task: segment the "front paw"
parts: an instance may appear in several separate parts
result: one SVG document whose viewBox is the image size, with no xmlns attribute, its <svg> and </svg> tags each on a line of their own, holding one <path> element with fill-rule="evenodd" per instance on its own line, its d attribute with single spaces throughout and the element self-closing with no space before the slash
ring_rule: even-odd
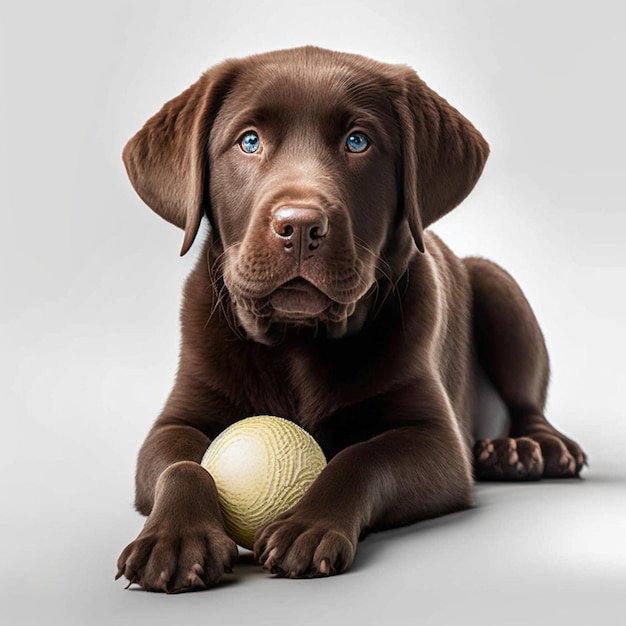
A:
<svg viewBox="0 0 626 626">
<path fill-rule="evenodd" d="M 357 539 L 352 537 L 335 522 L 320 519 L 291 510 L 283 514 L 263 527 L 257 533 L 254 548 L 255 557 L 265 570 L 282 577 L 297 578 L 308 578 L 326 576 L 342 573 L 352 564 L 355 555 Z"/>
<path fill-rule="evenodd" d="M 231 570 L 238 556 L 236 544 L 218 526 L 197 523 L 181 528 L 166 524 L 154 524 L 149 521 L 137 538 L 124 549 L 118 560 L 118 570 L 116 580 L 123 575 L 129 580 L 129 586 L 135 582 L 146 590 L 176 593 L 207 588 L 216 584 L 224 573 Z"/>
</svg>

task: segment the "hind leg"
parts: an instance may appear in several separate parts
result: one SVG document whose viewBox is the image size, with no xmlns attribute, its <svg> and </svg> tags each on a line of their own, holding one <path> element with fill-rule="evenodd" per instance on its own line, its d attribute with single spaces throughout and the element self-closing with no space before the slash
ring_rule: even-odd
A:
<svg viewBox="0 0 626 626">
<path fill-rule="evenodd" d="M 474 301 L 474 332 L 477 356 L 482 367 L 507 407 L 510 423 L 509 436 L 493 439 L 483 439 L 476 442 L 474 452 L 476 476 L 480 479 L 530 480 L 542 477 L 577 477 L 587 460 L 579 445 L 555 429 L 546 419 L 544 413 L 549 377 L 549 360 L 543 336 L 530 306 L 519 287 L 512 277 L 496 264 L 480 258 L 465 258 L 464 262 L 470 275 Z"/>
</svg>

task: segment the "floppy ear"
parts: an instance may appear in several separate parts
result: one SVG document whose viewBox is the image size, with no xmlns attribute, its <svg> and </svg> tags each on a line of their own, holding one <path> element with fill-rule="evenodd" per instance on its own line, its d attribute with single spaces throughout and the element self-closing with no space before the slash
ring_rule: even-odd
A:
<svg viewBox="0 0 626 626">
<path fill-rule="evenodd" d="M 225 62 L 204 73 L 199 80 L 178 96 L 165 104 L 126 145 L 123 152 L 123 158 L 130 181 L 138 194 L 147 205 L 163 218 L 185 231 L 181 252 L 181 257 L 190 249 L 199 228 L 203 213 L 206 209 L 204 188 L 206 172 L 210 127 L 221 102 L 235 73 L 231 62 Z"/>
<path fill-rule="evenodd" d="M 458 205 L 472 190 L 480 176 L 489 153 L 489 146 L 473 125 L 445 100 L 428 87 L 413 71 L 407 68 L 405 72 L 405 88 L 402 106 L 398 109 L 404 137 L 403 153 L 404 167 L 404 207 L 411 231 L 419 251 L 424 252 L 423 230 Z"/>
</svg>

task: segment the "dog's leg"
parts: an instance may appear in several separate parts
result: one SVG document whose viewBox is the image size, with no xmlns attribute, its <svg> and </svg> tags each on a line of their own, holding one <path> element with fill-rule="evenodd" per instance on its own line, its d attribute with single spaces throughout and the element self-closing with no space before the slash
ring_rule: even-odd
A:
<svg viewBox="0 0 626 626">
<path fill-rule="evenodd" d="M 549 377 L 549 360 L 543 336 L 530 306 L 519 287 L 509 274 L 492 262 L 478 258 L 465 258 L 464 262 L 470 274 L 474 304 L 474 331 L 477 355 L 481 365 L 508 409 L 511 425 L 508 437 L 478 440 L 474 449 L 476 474 L 478 479 L 537 479 L 541 477 L 562 477 L 577 476 L 587 460 L 579 445 L 558 431 L 545 418 L 544 413 Z"/>
<path fill-rule="evenodd" d="M 442 387 L 434 381 L 423 381 L 405 392 L 394 392 L 393 398 L 384 398 L 385 413 L 393 420 L 409 413 L 408 425 L 389 430 L 366 441 L 349 446 L 334 456 L 298 504 L 259 530 L 254 545 L 255 555 L 266 570 L 277 575 L 294 578 L 323 576 L 340 573 L 350 566 L 354 557 L 358 540 L 366 532 L 404 525 L 470 507 L 472 500 L 472 478 L 471 461 Z M 441 400 L 432 403 L 425 397 L 438 389 Z M 368 407 L 360 404 L 359 411 L 367 411 Z"/>
<path fill-rule="evenodd" d="M 126 547 L 118 559 L 118 578 L 123 575 L 132 583 L 137 583 L 148 590 L 176 592 L 211 586 L 219 580 L 223 573 L 231 568 L 238 556 L 236 545 L 225 533 L 218 503 L 215 484 L 209 473 L 198 464 L 209 443 L 208 437 L 196 428 L 168 419 L 165 413 L 155 425 L 142 447 L 138 460 L 136 502 L 137 509 L 149 517 L 137 539 Z"/>
</svg>

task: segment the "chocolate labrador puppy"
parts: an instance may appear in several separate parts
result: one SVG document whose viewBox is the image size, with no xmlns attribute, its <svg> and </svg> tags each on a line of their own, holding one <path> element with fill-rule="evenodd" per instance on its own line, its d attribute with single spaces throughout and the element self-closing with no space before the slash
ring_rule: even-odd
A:
<svg viewBox="0 0 626 626">
<path fill-rule="evenodd" d="M 210 232 L 184 290 L 180 361 L 175 387 L 139 453 L 136 481 L 136 508 L 148 517 L 142 532 L 120 555 L 117 574 L 150 590 L 176 592 L 212 586 L 234 565 L 238 550 L 224 530 L 213 479 L 198 463 L 212 439 L 233 421 L 256 414 L 281 415 L 301 425 L 317 439 L 330 462 L 299 504 L 258 530 L 254 547 L 255 558 L 270 572 L 291 578 L 336 575 L 351 566 L 359 538 L 372 531 L 404 525 L 472 506 L 472 478 L 516 480 L 577 476 L 586 460 L 579 446 L 556 430 L 543 416 L 550 369 L 544 339 L 530 306 L 515 281 L 497 265 L 480 258 L 457 258 L 427 227 L 461 203 L 477 182 L 488 154 L 488 144 L 470 122 L 406 67 L 379 63 L 359 56 L 306 47 L 227 61 L 209 70 L 183 93 L 164 105 L 127 144 L 123 157 L 132 184 L 148 207 L 185 231 L 182 254 L 189 250 L 205 215 Z M 481 370 L 501 396 L 510 417 L 506 430 L 475 441 L 482 419 L 473 408 Z"/>
</svg>

